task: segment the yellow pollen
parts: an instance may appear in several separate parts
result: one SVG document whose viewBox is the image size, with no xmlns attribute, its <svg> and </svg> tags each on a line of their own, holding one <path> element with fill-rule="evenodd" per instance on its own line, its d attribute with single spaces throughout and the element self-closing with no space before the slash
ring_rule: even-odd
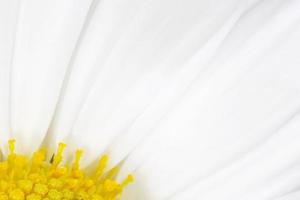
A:
<svg viewBox="0 0 300 200">
<path fill-rule="evenodd" d="M 65 143 L 59 143 L 56 153 L 52 157 L 50 161 L 46 161 L 46 149 L 42 148 L 35 152 L 33 154 L 30 158 L 23 155 L 20 155 L 15 152 L 15 140 L 8 140 L 8 146 L 9 152 L 6 160 L 0 161 L 0 200 L 119 200 L 121 197 L 122 190 L 133 181 L 133 176 L 129 175 L 119 184 L 114 178 L 120 169 L 117 166 L 107 171 L 106 168 L 108 161 L 108 156 L 106 155 L 101 156 L 95 170 L 90 175 L 80 168 L 80 160 L 83 154 L 83 150 L 78 150 L 75 152 L 74 159 L 71 165 L 62 165 L 61 163 L 63 159 L 63 152 L 66 147 Z"/>
</svg>

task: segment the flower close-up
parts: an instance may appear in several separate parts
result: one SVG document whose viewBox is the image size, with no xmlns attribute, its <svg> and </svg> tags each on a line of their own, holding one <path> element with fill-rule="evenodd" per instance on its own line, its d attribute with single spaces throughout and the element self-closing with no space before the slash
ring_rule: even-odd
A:
<svg viewBox="0 0 300 200">
<path fill-rule="evenodd" d="M 300 200 L 300 195 L 300 19 L 300 0 L 0 0 L 0 200 Z"/>
</svg>

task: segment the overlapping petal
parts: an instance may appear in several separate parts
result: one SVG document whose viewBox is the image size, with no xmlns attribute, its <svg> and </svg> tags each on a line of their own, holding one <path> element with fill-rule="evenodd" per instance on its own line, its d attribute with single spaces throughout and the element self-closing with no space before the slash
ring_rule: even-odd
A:
<svg viewBox="0 0 300 200">
<path fill-rule="evenodd" d="M 19 149 L 27 153 L 37 148 L 42 142 L 52 118 L 55 109 L 62 85 L 65 76 L 75 47 L 91 3 L 91 1 L 72 1 L 66 0 L 48 1 L 30 0 L 28 1 L 20 1 L 16 31 L 14 41 L 12 65 L 11 66 L 11 92 L 10 101 L 12 131 L 13 137 L 23 142 Z"/>
<path fill-rule="evenodd" d="M 112 159 L 111 165 L 121 164 L 120 178 L 133 171 L 136 180 L 124 194 L 124 199 L 174 199 L 237 200 L 296 199 L 300 196 L 296 191 L 300 184 L 299 148 L 300 68 L 300 38 L 300 2 L 296 0 L 256 0 L 248 1 L 228 0 L 224 1 L 210 0 L 132 0 L 46 1 L 30 0 L 1 2 L 0 42 L 5 44 L 0 46 L 0 98 L 0 130 L 6 134 L 1 137 L 6 139 L 10 134 L 20 141 L 22 152 L 29 153 L 43 142 L 51 147 L 62 140 L 69 144 L 70 150 L 78 146 L 85 149 L 83 165 L 89 165 L 102 153 L 108 153 Z"/>
</svg>

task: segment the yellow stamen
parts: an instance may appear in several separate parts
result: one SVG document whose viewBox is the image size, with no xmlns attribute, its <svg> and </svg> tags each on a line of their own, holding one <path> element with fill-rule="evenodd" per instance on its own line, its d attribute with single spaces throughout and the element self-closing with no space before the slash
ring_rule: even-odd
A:
<svg viewBox="0 0 300 200">
<path fill-rule="evenodd" d="M 90 176 L 84 170 L 80 168 L 80 159 L 84 151 L 78 150 L 75 152 L 73 164 L 62 166 L 63 152 L 66 146 L 64 143 L 60 143 L 55 154 L 50 161 L 46 161 L 46 149 L 42 148 L 35 152 L 33 154 L 31 158 L 15 153 L 15 140 L 9 140 L 8 143 L 9 152 L 6 160 L 0 161 L 0 200 L 115 200 L 120 199 L 122 191 L 127 185 L 133 181 L 133 176 L 129 175 L 120 183 L 114 180 L 114 178 L 118 172 L 119 168 L 115 167 L 105 173 L 108 160 L 108 155 L 103 155 L 99 160 L 95 170 Z"/>
<path fill-rule="evenodd" d="M 66 144 L 62 143 L 59 143 L 59 146 L 58 146 L 56 155 L 54 155 L 52 163 L 52 165 L 54 168 L 58 168 L 57 167 L 62 160 L 62 155 L 64 148 L 65 150 Z"/>
</svg>

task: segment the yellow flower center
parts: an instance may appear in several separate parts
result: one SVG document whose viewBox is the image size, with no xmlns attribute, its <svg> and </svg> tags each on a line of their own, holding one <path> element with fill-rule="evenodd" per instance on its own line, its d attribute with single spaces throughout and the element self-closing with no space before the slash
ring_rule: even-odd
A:
<svg viewBox="0 0 300 200">
<path fill-rule="evenodd" d="M 62 160 L 62 153 L 66 146 L 63 142 L 59 144 L 56 152 L 48 163 L 46 160 L 46 149 L 42 148 L 35 152 L 33 154 L 31 158 L 21 155 L 15 153 L 15 140 L 9 140 L 8 144 L 9 148 L 9 153 L 6 159 L 0 162 L 0 200 L 115 200 L 120 199 L 122 191 L 133 179 L 132 175 L 128 175 L 120 184 L 114 178 L 118 171 L 118 167 L 114 167 L 107 171 L 105 170 L 108 160 L 108 156 L 104 155 L 99 160 L 95 170 L 89 175 L 79 167 L 79 162 L 82 155 L 82 150 L 76 150 L 73 163 L 70 165 L 59 166 Z"/>
</svg>

